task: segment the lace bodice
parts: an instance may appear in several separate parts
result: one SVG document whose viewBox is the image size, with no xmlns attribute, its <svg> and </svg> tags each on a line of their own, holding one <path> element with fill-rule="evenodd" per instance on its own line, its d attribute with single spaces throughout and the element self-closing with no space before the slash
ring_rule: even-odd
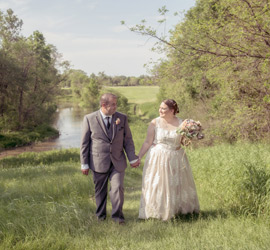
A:
<svg viewBox="0 0 270 250">
<path fill-rule="evenodd" d="M 173 128 L 169 129 L 164 126 L 161 121 L 160 117 L 156 118 L 155 137 L 153 144 L 158 145 L 160 144 L 162 146 L 171 149 L 176 149 L 180 147 L 180 141 L 181 135 L 177 133 L 176 132 L 177 128 Z M 178 117 L 179 121 L 179 126 L 182 122 L 182 119 L 181 121 Z"/>
</svg>

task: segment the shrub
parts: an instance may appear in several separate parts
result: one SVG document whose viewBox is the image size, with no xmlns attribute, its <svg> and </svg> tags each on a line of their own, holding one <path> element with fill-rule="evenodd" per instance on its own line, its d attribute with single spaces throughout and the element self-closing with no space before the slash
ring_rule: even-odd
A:
<svg viewBox="0 0 270 250">
<path fill-rule="evenodd" d="M 243 177 L 241 181 L 240 186 L 238 198 L 241 205 L 240 210 L 242 213 L 252 215 L 259 216 L 268 212 L 269 212 L 270 206 L 269 198 L 270 194 L 270 173 L 266 166 L 261 166 L 260 163 L 255 164 L 253 163 L 245 163 L 244 165 L 245 169 Z"/>
</svg>

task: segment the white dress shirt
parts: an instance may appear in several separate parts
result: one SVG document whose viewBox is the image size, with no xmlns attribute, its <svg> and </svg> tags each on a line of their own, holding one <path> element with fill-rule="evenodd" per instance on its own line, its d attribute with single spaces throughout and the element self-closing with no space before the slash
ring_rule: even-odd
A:
<svg viewBox="0 0 270 250">
<path fill-rule="evenodd" d="M 109 121 L 111 125 L 112 118 L 112 115 L 109 116 L 104 114 L 101 110 L 100 108 L 100 112 L 104 122 L 107 127 L 107 121 L 108 123 L 107 117 L 109 117 Z"/>
</svg>

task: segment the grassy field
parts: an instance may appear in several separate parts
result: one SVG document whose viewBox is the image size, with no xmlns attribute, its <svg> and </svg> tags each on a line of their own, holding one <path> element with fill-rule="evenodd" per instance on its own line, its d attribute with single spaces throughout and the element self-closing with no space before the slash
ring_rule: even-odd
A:
<svg viewBox="0 0 270 250">
<path fill-rule="evenodd" d="M 182 216 L 167 222 L 155 220 L 142 221 L 137 219 L 139 205 L 142 169 L 127 169 L 125 180 L 125 199 L 124 210 L 127 222 L 125 226 L 115 225 L 109 217 L 104 223 L 98 223 L 94 217 L 95 207 L 92 178 L 84 176 L 79 172 L 79 149 L 55 151 L 37 154 L 26 153 L 15 158 L 7 158 L 0 161 L 0 249 L 171 249 L 269 249 L 270 242 L 269 235 L 270 230 L 269 211 L 270 198 L 268 193 L 263 192 L 265 186 L 269 188 L 270 149 L 269 144 L 240 144 L 238 145 L 222 145 L 209 148 L 203 148 L 187 151 L 191 163 L 200 201 L 201 209 L 199 216 Z M 248 166 L 256 166 L 257 171 L 251 175 Z M 137 143 L 141 143 L 143 136 L 135 138 Z M 111 208 L 109 201 L 107 210 L 110 214 Z M 133 127 L 133 131 L 139 128 Z"/>
<path fill-rule="evenodd" d="M 129 102 L 129 103 L 140 104 L 147 102 L 155 102 L 156 100 L 156 95 L 158 94 L 159 88 L 158 86 L 133 86 L 131 87 L 109 87 L 109 89 L 114 89 L 118 91 L 126 97 L 128 98 Z"/>
<path fill-rule="evenodd" d="M 107 89 L 111 89 L 115 90 L 126 97 L 128 100 L 129 105 L 130 103 L 130 113 L 131 115 L 135 114 L 141 119 L 145 121 L 148 121 L 158 116 L 159 115 L 158 111 L 159 105 L 159 103 L 157 103 L 157 95 L 159 90 L 158 86 L 134 86 L 130 87 L 110 87 Z"/>
<path fill-rule="evenodd" d="M 200 202 L 201 211 L 198 216 L 193 215 L 179 216 L 167 222 L 152 219 L 144 221 L 137 219 L 140 199 L 142 168 L 136 169 L 128 168 L 125 177 L 125 195 L 124 212 L 126 219 L 126 226 L 115 225 L 110 218 L 101 223 L 96 221 L 93 182 L 91 176 L 83 176 L 80 171 L 79 149 L 62 150 L 39 153 L 25 153 L 15 157 L 10 157 L 0 160 L 0 249 L 68 249 L 72 250 L 77 249 L 113 249 L 179 249 L 188 250 L 192 249 L 223 250 L 269 249 L 270 243 L 269 235 L 270 231 L 270 144 L 259 143 L 255 144 L 247 143 L 241 143 L 233 145 L 225 144 L 209 147 L 199 147 L 195 149 L 188 149 L 187 153 L 191 164 Z M 137 118 L 130 123 L 137 152 L 143 142 L 146 134 L 147 122 Z M 139 106 L 146 117 L 151 118 L 155 111 L 153 103 L 143 103 Z M 111 211 L 110 201 L 108 201 L 108 216 Z"/>
</svg>

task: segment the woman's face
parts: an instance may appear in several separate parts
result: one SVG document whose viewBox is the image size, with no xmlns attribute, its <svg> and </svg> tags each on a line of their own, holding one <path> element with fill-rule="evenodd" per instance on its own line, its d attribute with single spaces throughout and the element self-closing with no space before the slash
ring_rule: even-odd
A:
<svg viewBox="0 0 270 250">
<path fill-rule="evenodd" d="M 162 102 L 160 105 L 159 110 L 160 117 L 165 118 L 163 117 L 167 117 L 173 115 L 173 110 L 169 109 L 169 108 L 166 104 Z"/>
</svg>

